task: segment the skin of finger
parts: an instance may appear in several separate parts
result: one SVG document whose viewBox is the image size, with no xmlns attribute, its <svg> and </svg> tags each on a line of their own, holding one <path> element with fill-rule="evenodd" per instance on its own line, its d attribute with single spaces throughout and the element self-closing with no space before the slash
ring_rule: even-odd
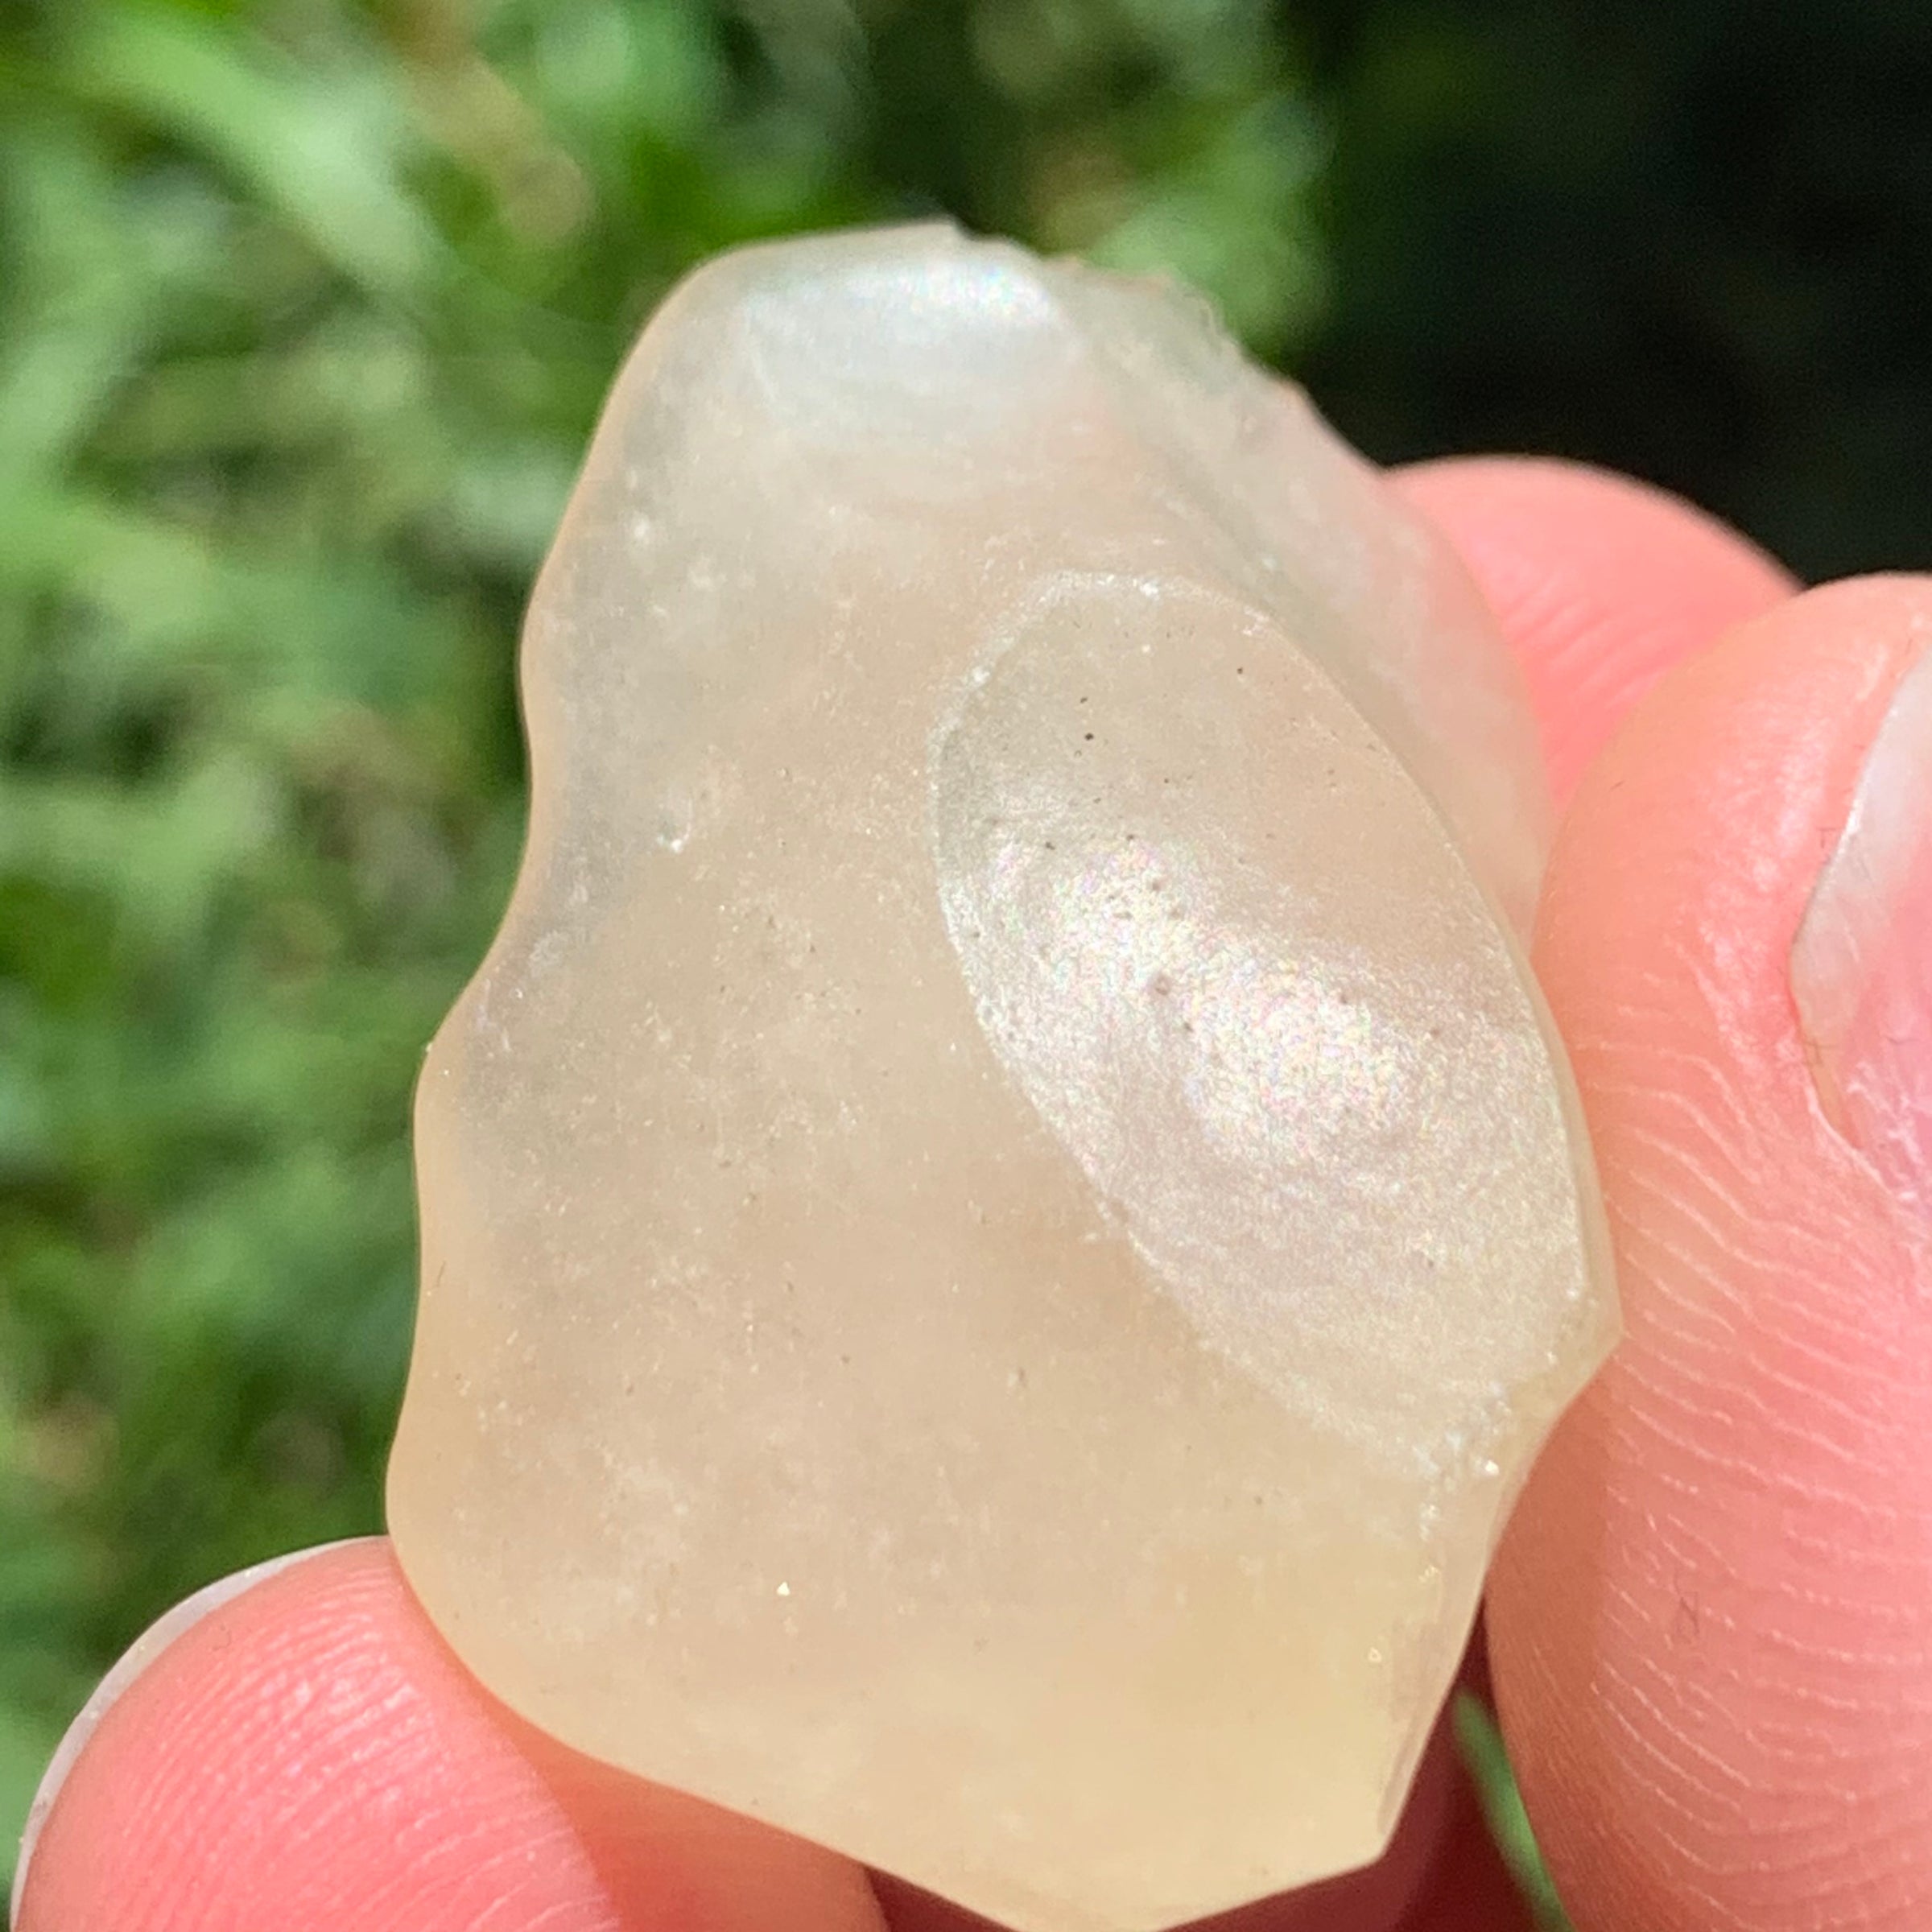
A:
<svg viewBox="0 0 1932 1932">
<path fill-rule="evenodd" d="M 1932 1285 L 1926 1234 L 1828 1125 L 1813 1092 L 1787 976 L 1788 954 L 1811 886 L 1843 822 L 1864 750 L 1932 614 L 1932 582 L 1900 578 L 1835 585 L 1781 605 L 1676 671 L 1637 710 L 1585 777 L 1560 832 L 1539 915 L 1534 960 L 1575 1066 L 1612 1219 L 1628 1333 L 1620 1351 L 1558 1429 L 1527 1486 L 1490 1581 L 1488 1627 L 1501 1718 L 1532 1819 L 1579 1932 L 1811 1932 L 1820 1927 L 1923 1928 L 1932 1909 Z"/>
<path fill-rule="evenodd" d="M 710 1893 L 710 1860 L 758 1874 L 752 1827 L 581 1760 L 529 1733 L 471 1686 L 388 1577 L 341 1579 L 304 1567 L 270 1598 L 248 1605 L 245 1654 L 274 1658 L 275 1668 L 233 1680 L 233 1636 L 186 1646 L 128 1699 L 49 1823 L 23 1911 L 27 1932 L 78 1932 L 94 1923 L 139 1932 L 139 1901 L 112 1889 L 124 1863 L 184 1876 L 201 1828 L 185 1823 L 166 1854 L 126 1862 L 114 1847 L 147 1815 L 136 1797 L 174 1790 L 183 1821 L 225 1816 L 230 1780 L 275 1793 L 276 1765 L 254 1776 L 249 1752 L 265 1747 L 263 1722 L 248 1701 L 287 1681 L 335 1682 L 303 1719 L 270 1740 L 324 1765 L 336 1753 L 309 1729 L 330 1711 L 355 1718 L 357 1687 L 383 1686 L 382 1715 L 350 1725 L 360 1757 L 381 1775 L 375 1806 L 447 1820 L 440 1837 L 460 1846 L 472 1823 L 500 1842 L 539 1843 L 562 1889 L 556 1927 L 658 1926 Z M 1547 740 L 1572 730 L 1571 712 L 1604 700 L 1548 611 L 1567 611 L 1591 625 L 1596 652 L 1616 662 L 1654 662 L 1655 598 L 1620 631 L 1600 572 L 1603 528 L 1632 517 L 1678 562 L 1668 573 L 1695 611 L 1726 607 L 1724 584 L 1751 580 L 1757 554 L 1692 517 L 1687 534 L 1618 478 L 1500 460 L 1430 465 L 1402 479 L 1465 548 L 1488 587 L 1542 584 L 1543 596 L 1504 604 L 1499 613 L 1525 660 Z M 1410 1901 L 1414 1926 L 1455 1924 L 1465 1901 L 1492 1901 L 1497 1932 L 1520 1910 L 1477 1820 L 1459 1767 L 1451 1802 L 1439 1803 L 1434 1773 L 1422 1780 L 1388 1859 L 1368 1871 L 1257 1909 L 1269 1932 L 1293 1932 L 1313 1909 L 1329 1932 L 1381 1932 Z M 382 1817 L 355 1806 L 340 1810 L 323 1864 L 344 1896 L 366 1883 L 400 1901 L 390 1922 L 408 1932 L 465 1922 L 431 1897 L 439 1834 L 395 1840 Z M 312 1876 L 299 1845 L 290 1854 L 233 1860 L 195 1887 L 205 1919 L 182 1928 L 288 1922 Z M 782 1923 L 805 1932 L 867 1922 L 848 1866 L 811 1852 L 807 1886 L 784 1877 Z M 1483 505 L 1521 494 L 1504 487 L 1518 469 L 1533 491 L 1559 474 L 1560 506 L 1544 518 L 1513 512 L 1505 536 L 1485 538 Z M 704 1925 L 762 1922 L 736 1892 L 737 1918 L 712 1909 Z M 354 1600 L 353 1642 L 336 1627 L 336 1597 Z M 889 1910 L 912 1915 L 919 1896 L 888 1888 Z M 771 1834 L 782 1874 L 799 1848 Z M 291 1834 L 305 1815 L 291 1793 L 283 1794 Z M 1721 582 L 1715 593 L 1697 580 L 1699 558 Z M 279 1827 L 270 1819 L 256 1843 L 273 1851 Z M 440 1741 L 431 1750 L 416 1736 L 427 1724 Z M 1687 639 L 1695 624 L 1686 617 L 1670 633 Z M 428 1781 L 419 1798 L 406 1787 L 414 1776 Z"/>
<path fill-rule="evenodd" d="M 251 1589 L 174 1641 L 113 1707 L 74 1767 L 45 1828 L 29 1876 L 16 1932 L 250 1932 L 287 1926 L 355 1926 L 380 1932 L 880 1932 L 881 1921 L 862 1873 L 844 1859 L 694 1800 L 606 1772 L 543 1738 L 485 1699 L 415 1607 L 384 1544 L 366 1543 L 324 1553 Z"/>
<path fill-rule="evenodd" d="M 1785 571 L 1736 532 L 1675 497 L 1624 477 L 1555 460 L 1489 457 L 1430 462 L 1395 473 L 1396 486 L 1451 539 L 1489 602 L 1525 671 L 1555 798 L 1563 803 L 1622 716 L 1672 667 L 1731 628 L 1784 602 L 1797 588 Z"/>
</svg>

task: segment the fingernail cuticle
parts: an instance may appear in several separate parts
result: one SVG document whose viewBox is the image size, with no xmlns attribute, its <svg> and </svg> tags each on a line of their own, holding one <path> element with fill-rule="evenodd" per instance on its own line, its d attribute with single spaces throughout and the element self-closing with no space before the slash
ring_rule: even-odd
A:
<svg viewBox="0 0 1932 1932">
<path fill-rule="evenodd" d="M 1836 1130 L 1868 1158 L 1897 1195 L 1932 1208 L 1932 652 L 1926 653 L 1902 677 L 1867 753 L 1842 834 L 1822 869 L 1801 922 L 1790 960 L 1791 985 L 1820 1103 Z"/>
</svg>

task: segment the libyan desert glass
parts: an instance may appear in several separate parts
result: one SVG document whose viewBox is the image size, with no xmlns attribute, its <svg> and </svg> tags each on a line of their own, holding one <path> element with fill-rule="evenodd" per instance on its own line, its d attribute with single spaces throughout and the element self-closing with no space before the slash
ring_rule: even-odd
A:
<svg viewBox="0 0 1932 1932">
<path fill-rule="evenodd" d="M 1497 1528 L 1538 1443 L 1610 1345 L 1616 1321 L 1593 1180 L 1567 1074 L 1513 932 L 1534 900 L 1546 811 L 1521 695 L 1487 614 L 1454 559 L 1292 390 L 1245 364 L 1193 299 L 926 227 L 761 246 L 711 263 L 666 301 L 618 382 L 530 609 L 522 667 L 535 786 L 527 855 L 501 935 L 432 1046 L 417 1102 L 424 1287 L 389 1499 L 402 1564 L 440 1629 L 491 1690 L 569 1744 L 836 1847 L 1029 1932 L 1141 1932 L 1335 1872 L 1377 1854 L 1459 1657 Z"/>
</svg>

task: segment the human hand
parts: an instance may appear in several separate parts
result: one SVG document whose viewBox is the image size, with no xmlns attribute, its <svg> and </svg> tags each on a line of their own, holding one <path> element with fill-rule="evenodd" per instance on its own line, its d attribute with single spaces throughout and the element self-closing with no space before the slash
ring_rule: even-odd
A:
<svg viewBox="0 0 1932 1932">
<path fill-rule="evenodd" d="M 1901 579 L 1834 587 L 1794 600 L 1776 568 L 1701 517 L 1620 481 L 1550 464 L 1474 461 L 1409 472 L 1402 485 L 1459 543 L 1525 662 L 1565 821 L 1546 890 L 1535 960 L 1579 1071 L 1617 1242 L 1629 1337 L 1538 1464 L 1493 1575 L 1488 1617 L 1502 1716 L 1528 1805 L 1579 1932 L 1790 1932 L 1922 1925 L 1932 1896 L 1932 1173 L 1918 1166 L 1932 1077 L 1932 869 L 1870 866 L 1863 894 L 1822 894 L 1802 945 L 1810 1047 L 1790 989 L 1793 944 L 1899 682 L 1932 642 L 1932 582 Z M 936 1932 L 969 1921 L 819 1850 L 581 1759 L 522 1725 L 467 1678 L 416 1609 L 378 1540 L 295 1558 L 152 1645 L 66 1769 L 32 1847 L 14 1932 Z M 1521 1924 L 1450 1752 L 1439 1738 L 1390 1856 L 1370 1871 L 1237 1914 L 1245 1932 L 1472 1932 Z M 1907 690 L 1864 811 L 1872 835 L 1932 825 L 1932 700 Z"/>
</svg>

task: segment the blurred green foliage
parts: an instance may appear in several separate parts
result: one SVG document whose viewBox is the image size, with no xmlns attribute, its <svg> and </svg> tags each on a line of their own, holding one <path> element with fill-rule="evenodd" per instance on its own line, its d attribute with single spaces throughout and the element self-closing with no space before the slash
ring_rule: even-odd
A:
<svg viewBox="0 0 1932 1932">
<path fill-rule="evenodd" d="M 1932 17 L 1918 5 L 1769 6 L 1747 37 L 1719 0 L 1583 10 L 1505 0 L 15 0 L 0 16 L 0 1844 L 9 1842 L 42 1763 L 92 1679 L 149 1616 L 208 1577 L 281 1549 L 377 1525 L 380 1467 L 406 1352 L 414 1255 L 407 1103 L 419 1051 L 488 937 L 515 861 L 522 804 L 512 672 L 515 620 L 606 382 L 653 299 L 684 265 L 733 242 L 802 227 L 932 212 L 1201 283 L 1257 350 L 1294 362 L 1343 426 L 1381 456 L 1498 443 L 1596 456 L 1689 488 L 1818 572 L 1925 557 L 1932 378 L 1923 336 L 1932 255 Z"/>
<path fill-rule="evenodd" d="M 1319 153 L 1306 107 L 1260 13 L 1230 0 L 907 9 L 869 29 L 836 0 L 736 6 L 698 0 L 412 0 L 365 8 L 56 4 L 6 23 L 0 98 L 0 1839 L 10 1840 L 41 1765 L 91 1680 L 151 1614 L 205 1579 L 276 1550 L 378 1526 L 380 1468 L 405 1359 L 414 1269 L 407 1104 L 419 1051 L 489 936 L 515 861 L 522 811 L 512 672 L 515 622 L 605 385 L 653 299 L 692 259 L 749 236 L 959 204 L 986 221 L 1133 262 L 1174 259 L 1211 284 L 1257 340 L 1284 343 L 1311 312 L 1305 192 Z"/>
</svg>

